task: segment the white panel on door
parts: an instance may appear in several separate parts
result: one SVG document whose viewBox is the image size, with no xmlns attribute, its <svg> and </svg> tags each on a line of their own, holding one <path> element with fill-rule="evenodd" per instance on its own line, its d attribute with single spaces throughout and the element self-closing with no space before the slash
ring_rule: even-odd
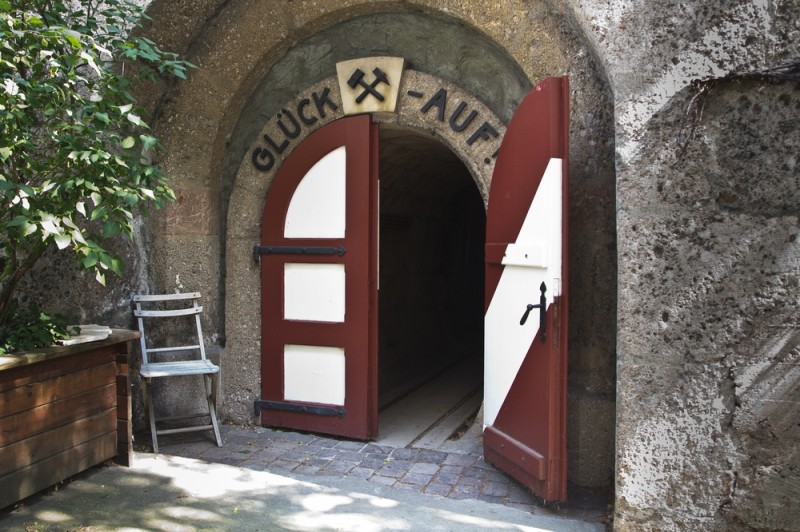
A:
<svg viewBox="0 0 800 532">
<path fill-rule="evenodd" d="M 297 401 L 338 405 L 344 405 L 345 399 L 345 353 L 343 348 L 300 345 L 284 345 L 284 401 Z"/>
<path fill-rule="evenodd" d="M 343 146 L 334 150 L 319 160 L 304 176 L 296 188 L 287 210 L 284 229 L 284 238 L 345 238 L 346 180 L 346 150 Z"/>
<path fill-rule="evenodd" d="M 515 242 L 508 245 L 502 262 L 505 266 L 494 295 L 486 312 L 484 338 L 485 347 L 484 396 L 484 426 L 492 425 L 538 330 L 538 311 L 529 318 L 524 327 L 518 324 L 528 304 L 539 304 L 541 282 L 546 284 L 546 298 L 548 307 L 560 293 L 561 251 L 562 159 L 551 158 Z"/>
<path fill-rule="evenodd" d="M 284 319 L 289 320 L 311 321 L 343 323 L 345 319 L 345 264 L 327 264 L 285 263 L 284 268 Z"/>
</svg>

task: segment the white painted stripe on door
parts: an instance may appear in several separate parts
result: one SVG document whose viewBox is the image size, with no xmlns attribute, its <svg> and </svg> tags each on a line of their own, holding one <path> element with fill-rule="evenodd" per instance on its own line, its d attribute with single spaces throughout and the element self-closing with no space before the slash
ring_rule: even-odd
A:
<svg viewBox="0 0 800 532">
<path fill-rule="evenodd" d="M 345 297 L 345 283 L 346 277 L 344 264 L 328 264 L 284 263 L 284 319 L 289 320 L 343 323 L 345 319 L 346 306 Z"/>
<path fill-rule="evenodd" d="M 287 210 L 284 231 L 284 238 L 345 238 L 346 194 L 346 148 L 341 146 L 323 157 L 311 168 L 301 180 L 296 188 Z"/>
<path fill-rule="evenodd" d="M 544 281 L 547 286 L 546 296 L 548 307 L 560 290 L 562 211 L 562 159 L 551 158 L 545 171 L 544 175 L 515 242 L 508 245 L 510 258 L 502 273 L 498 286 L 485 316 L 484 427 L 493 424 L 535 336 L 539 327 L 539 317 L 537 308 L 531 312 L 525 325 L 520 326 L 519 322 L 529 303 L 538 304 L 540 295 L 539 286 Z M 526 251 L 538 250 L 535 259 L 527 260 L 524 255 Z"/>
<path fill-rule="evenodd" d="M 284 345 L 284 401 L 298 401 L 343 406 L 345 401 L 345 353 L 344 348 L 301 345 Z"/>
</svg>

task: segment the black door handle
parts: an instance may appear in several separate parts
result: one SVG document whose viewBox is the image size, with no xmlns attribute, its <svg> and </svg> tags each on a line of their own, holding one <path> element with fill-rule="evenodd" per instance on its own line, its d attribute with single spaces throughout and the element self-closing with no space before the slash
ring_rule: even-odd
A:
<svg viewBox="0 0 800 532">
<path fill-rule="evenodd" d="M 546 336 L 546 285 L 543 281 L 540 286 L 541 295 L 539 304 L 536 305 L 532 304 L 528 304 L 524 313 L 520 321 L 520 325 L 524 325 L 526 322 L 531 311 L 537 307 L 539 310 L 539 316 L 540 320 L 539 327 L 541 335 L 541 340 L 544 344 Z"/>
</svg>

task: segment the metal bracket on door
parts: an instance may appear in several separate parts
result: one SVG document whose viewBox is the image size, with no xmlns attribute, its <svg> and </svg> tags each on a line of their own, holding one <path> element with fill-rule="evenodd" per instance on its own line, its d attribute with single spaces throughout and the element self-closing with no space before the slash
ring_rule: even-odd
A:
<svg viewBox="0 0 800 532">
<path fill-rule="evenodd" d="M 533 304 L 528 304 L 524 313 L 520 321 L 520 325 L 524 325 L 532 309 L 538 308 L 540 321 L 539 328 L 541 335 L 541 342 L 544 343 L 546 338 L 546 298 L 545 294 L 547 289 L 546 285 L 543 281 L 540 286 L 541 295 L 539 304 L 535 305 Z"/>
<path fill-rule="evenodd" d="M 255 245 L 253 249 L 253 259 L 258 264 L 260 255 L 265 254 L 323 255 L 335 255 L 342 256 L 347 252 L 343 246 L 333 247 L 320 247 L 298 246 L 267 246 Z"/>
<path fill-rule="evenodd" d="M 335 416 L 344 417 L 347 411 L 341 407 L 331 407 L 308 405 L 294 403 L 274 401 L 256 400 L 254 406 L 255 415 L 259 416 L 262 409 L 280 410 L 284 411 L 304 413 L 326 416 Z"/>
</svg>

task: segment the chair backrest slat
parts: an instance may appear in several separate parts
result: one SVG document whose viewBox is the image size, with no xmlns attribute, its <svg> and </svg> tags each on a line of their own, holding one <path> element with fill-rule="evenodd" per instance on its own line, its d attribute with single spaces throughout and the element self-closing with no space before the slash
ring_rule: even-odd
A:
<svg viewBox="0 0 800 532">
<path fill-rule="evenodd" d="M 198 304 L 199 292 L 181 294 L 147 295 L 134 295 L 132 300 L 135 304 L 134 315 L 137 319 L 140 335 L 140 342 L 143 364 L 149 364 L 149 353 L 165 353 L 181 351 L 199 351 L 201 361 L 206 359 L 206 355 L 202 332 L 200 317 L 203 307 Z M 147 347 L 146 334 L 144 318 L 178 318 L 183 316 L 194 316 L 197 344 L 171 347 Z M 166 310 L 161 309 L 147 310 L 142 308 L 142 303 L 176 302 L 191 301 L 192 307 Z"/>
<path fill-rule="evenodd" d="M 202 312 L 203 308 L 202 306 L 199 306 L 190 308 L 169 310 L 135 310 L 133 314 L 137 317 L 151 317 L 155 318 L 162 317 L 174 317 L 188 315 L 198 314 Z"/>
<path fill-rule="evenodd" d="M 169 294 L 143 295 L 133 295 L 133 302 L 147 302 L 168 301 L 172 301 L 192 299 L 198 299 L 202 295 L 198 292 L 194 292 L 190 293 Z"/>
</svg>

